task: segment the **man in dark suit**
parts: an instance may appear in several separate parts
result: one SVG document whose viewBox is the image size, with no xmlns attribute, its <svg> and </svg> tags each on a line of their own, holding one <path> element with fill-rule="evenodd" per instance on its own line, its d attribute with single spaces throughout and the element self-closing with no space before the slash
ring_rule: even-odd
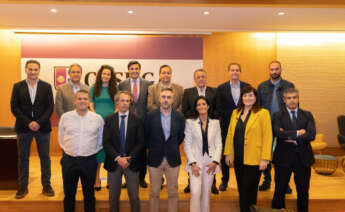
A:
<svg viewBox="0 0 345 212">
<path fill-rule="evenodd" d="M 274 114 L 273 119 L 273 127 L 274 133 L 277 138 L 277 145 L 273 157 L 273 163 L 275 166 L 275 190 L 272 202 L 272 208 L 280 209 L 285 207 L 285 195 L 292 171 L 294 173 L 294 180 L 296 185 L 297 195 L 297 204 L 298 212 L 308 212 L 309 189 L 311 172 L 311 166 L 314 162 L 313 154 L 310 142 L 314 140 L 316 133 L 314 118 L 310 112 L 299 108 L 299 92 L 294 88 L 289 88 L 284 91 L 284 101 L 286 106 L 280 111 Z"/>
<path fill-rule="evenodd" d="M 50 177 L 51 179 L 51 164 L 49 150 L 51 125 L 49 120 L 54 108 L 53 96 L 52 92 L 51 85 L 38 78 L 40 71 L 40 63 L 35 60 L 28 60 L 25 65 L 25 70 L 27 78 L 15 84 L 12 91 L 11 104 L 11 110 L 14 116 L 16 117 L 15 130 L 18 136 L 18 152 L 19 188 L 15 197 L 19 199 L 23 198 L 28 192 L 29 160 L 30 152 L 30 147 L 34 136 L 35 137 L 41 164 L 42 175 L 41 180 L 43 187 L 42 193 L 47 196 L 54 196 L 54 192 L 51 186 Z"/>
<path fill-rule="evenodd" d="M 139 170 L 142 165 L 140 160 L 143 149 L 145 145 L 143 125 L 142 121 L 133 113 L 129 111 L 131 100 L 131 94 L 126 91 L 121 91 L 115 95 L 115 102 L 118 109 L 118 112 L 107 117 L 105 123 L 103 134 L 103 148 L 106 154 L 106 157 L 104 167 L 109 173 L 109 190 L 110 211 L 115 212 L 119 212 L 119 200 L 121 191 L 122 175 L 124 175 L 127 183 L 127 189 L 130 201 L 132 212 L 140 212 L 139 191 Z"/>
<path fill-rule="evenodd" d="M 210 104 L 209 107 L 209 117 L 213 119 L 218 119 L 219 115 L 217 109 L 217 102 L 219 105 L 219 101 L 217 101 L 217 89 L 210 87 L 206 85 L 207 79 L 207 72 L 203 69 L 198 69 L 194 71 L 194 81 L 196 85 L 195 87 L 185 89 L 184 92 L 182 102 L 182 111 L 184 115 L 185 119 L 194 118 L 197 116 L 195 109 L 195 100 L 200 96 L 205 96 L 208 100 Z M 216 179 L 215 177 L 212 186 L 211 193 L 218 194 L 219 192 L 216 186 Z M 190 184 L 188 179 L 188 184 L 184 190 L 185 194 L 190 192 Z"/>
<path fill-rule="evenodd" d="M 146 80 L 145 80 L 140 77 L 141 68 L 141 64 L 137 61 L 130 61 L 127 66 L 130 78 L 125 80 L 120 83 L 118 87 L 120 91 L 127 91 L 131 93 L 133 98 L 132 104 L 130 108 L 130 112 L 134 113 L 138 117 L 144 120 L 147 112 L 147 108 L 148 88 L 152 83 Z M 144 188 L 147 188 L 147 184 L 145 180 L 146 172 L 147 168 L 146 159 L 146 148 L 143 148 L 143 154 L 141 154 L 142 159 L 140 160 L 143 164 L 141 167 L 139 174 L 139 185 Z"/>
<path fill-rule="evenodd" d="M 228 67 L 228 72 L 230 77 L 230 81 L 228 81 L 218 86 L 217 91 L 218 98 L 220 103 L 217 109 L 220 113 L 221 123 L 221 129 L 223 146 L 225 146 L 225 142 L 228 131 L 230 120 L 233 110 L 237 108 L 239 101 L 241 93 L 244 87 L 249 85 L 248 83 L 241 81 L 240 82 L 241 67 L 239 63 L 230 63 Z M 225 158 L 222 153 L 221 165 L 222 173 L 222 181 L 219 187 L 219 190 L 224 191 L 227 189 L 229 178 L 229 167 L 225 162 Z"/>
<path fill-rule="evenodd" d="M 173 90 L 170 88 L 163 88 L 160 92 L 160 107 L 148 113 L 145 119 L 145 136 L 147 143 L 147 147 L 149 151 L 148 156 L 148 168 L 150 175 L 151 190 L 150 193 L 150 212 L 159 212 L 159 203 L 161 184 L 161 180 L 164 172 L 167 179 L 168 199 L 168 212 L 177 212 L 178 206 L 178 178 L 181 161 L 179 146 L 184 138 L 184 131 L 185 123 L 183 114 L 173 109 L 172 108 L 174 96 Z"/>
</svg>

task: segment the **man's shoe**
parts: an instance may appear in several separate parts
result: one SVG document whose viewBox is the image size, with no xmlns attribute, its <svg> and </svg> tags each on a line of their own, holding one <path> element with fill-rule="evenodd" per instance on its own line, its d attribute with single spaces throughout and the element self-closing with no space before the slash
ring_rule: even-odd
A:
<svg viewBox="0 0 345 212">
<path fill-rule="evenodd" d="M 219 195 L 219 192 L 217 188 L 215 183 L 213 183 L 211 190 L 212 193 L 217 195 L 218 193 Z"/>
<path fill-rule="evenodd" d="M 52 185 L 48 185 L 44 186 L 42 191 L 43 195 L 48 196 L 54 196 L 55 195 L 54 191 L 51 186 Z"/>
<path fill-rule="evenodd" d="M 140 187 L 145 188 L 149 187 L 148 186 L 145 180 L 141 180 L 139 183 Z"/>
<path fill-rule="evenodd" d="M 263 181 L 262 185 L 259 186 L 259 190 L 261 191 L 265 191 L 269 189 L 270 189 L 270 183 L 264 182 Z"/>
<path fill-rule="evenodd" d="M 227 189 L 227 183 L 222 182 L 219 187 L 219 190 L 222 191 L 226 191 Z"/>
<path fill-rule="evenodd" d="M 286 190 L 286 194 L 292 194 L 292 190 L 290 186 L 288 185 L 287 189 Z"/>
<path fill-rule="evenodd" d="M 184 193 L 190 193 L 190 185 L 188 184 L 184 189 Z"/>
<path fill-rule="evenodd" d="M 126 188 L 127 186 L 125 181 L 121 186 L 121 188 Z"/>
<path fill-rule="evenodd" d="M 26 188 L 20 188 L 16 193 L 15 198 L 17 199 L 21 199 L 25 197 L 28 193 L 28 189 Z"/>
</svg>

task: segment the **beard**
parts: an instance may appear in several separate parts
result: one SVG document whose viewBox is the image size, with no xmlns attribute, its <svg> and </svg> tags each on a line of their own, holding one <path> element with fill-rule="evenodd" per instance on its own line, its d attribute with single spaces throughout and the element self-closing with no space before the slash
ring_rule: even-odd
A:
<svg viewBox="0 0 345 212">
<path fill-rule="evenodd" d="M 279 79 L 281 75 L 282 74 L 278 74 L 274 73 L 275 74 L 271 74 L 271 78 L 275 80 Z"/>
</svg>

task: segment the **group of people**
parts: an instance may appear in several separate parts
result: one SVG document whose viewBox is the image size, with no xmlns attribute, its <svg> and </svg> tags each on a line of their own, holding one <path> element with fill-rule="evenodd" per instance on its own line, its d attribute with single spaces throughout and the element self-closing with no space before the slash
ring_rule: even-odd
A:
<svg viewBox="0 0 345 212">
<path fill-rule="evenodd" d="M 129 61 L 128 66 L 129 78 L 116 85 L 114 70 L 112 66 L 104 65 L 98 71 L 95 84 L 89 88 L 81 83 L 82 67 L 78 64 L 72 64 L 69 68 L 69 82 L 57 88 L 55 105 L 59 121 L 58 131 L 59 141 L 63 154 L 61 161 L 64 192 L 64 211 L 74 211 L 77 186 L 80 177 L 84 198 L 84 211 L 95 211 L 95 192 L 101 190 L 100 169 L 102 162 L 108 173 L 108 180 L 110 211 L 119 211 L 119 200 L 122 187 L 127 187 L 132 212 L 140 212 L 139 186 L 146 188 L 145 176 L 148 169 L 150 182 L 150 197 L 149 206 L 151 212 L 159 212 L 160 191 L 165 177 L 168 191 L 168 212 L 178 211 L 178 179 L 181 162 L 180 145 L 184 141 L 184 151 L 187 159 L 185 169 L 189 174 L 188 184 L 184 191 L 191 193 L 190 202 L 190 211 L 200 212 L 210 212 L 210 192 L 219 193 L 214 176 L 222 170 L 222 180 L 218 189 L 224 191 L 228 188 L 230 163 L 234 165 L 241 212 L 249 212 L 251 206 L 257 204 L 257 191 L 269 189 L 271 181 L 271 160 L 275 168 L 275 189 L 271 207 L 279 209 L 285 207 L 285 193 L 292 193 L 289 186 L 290 176 L 293 171 L 297 192 L 297 207 L 299 212 L 308 211 L 308 197 L 311 169 L 314 159 L 310 143 L 315 138 L 315 123 L 311 113 L 299 107 L 299 93 L 292 83 L 281 78 L 282 67 L 279 61 L 272 61 L 269 65 L 270 79 L 261 83 L 257 90 L 247 83 L 240 80 L 241 66 L 237 63 L 230 63 L 228 67 L 229 80 L 216 88 L 207 86 L 207 72 L 203 69 L 197 69 L 194 73 L 195 87 L 185 89 L 181 86 L 172 82 L 172 68 L 168 65 L 161 65 L 159 72 L 159 82 L 153 85 L 140 77 L 141 65 L 138 61 Z M 16 118 L 15 129 L 18 135 L 19 188 L 15 198 L 23 198 L 28 192 L 28 175 L 30 147 L 33 137 L 35 137 L 41 162 L 43 194 L 49 196 L 55 196 L 50 180 L 50 167 L 49 144 L 51 127 L 49 119 L 53 111 L 54 105 L 51 85 L 39 79 L 40 63 L 35 60 L 28 60 L 25 65 L 26 79 L 15 84 L 12 91 L 11 110 Z M 259 186 L 261 171 L 266 175 L 263 184 Z M 123 174 L 126 182 L 122 182 Z"/>
</svg>

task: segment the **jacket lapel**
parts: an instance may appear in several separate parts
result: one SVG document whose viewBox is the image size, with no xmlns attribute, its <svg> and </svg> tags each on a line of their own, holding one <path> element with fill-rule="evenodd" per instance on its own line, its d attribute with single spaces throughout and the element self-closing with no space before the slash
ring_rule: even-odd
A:
<svg viewBox="0 0 345 212">
<path fill-rule="evenodd" d="M 247 122 L 247 124 L 245 129 L 245 133 L 247 133 L 251 128 L 256 121 L 256 120 L 258 116 L 258 111 L 257 113 L 251 112 L 250 116 Z"/>
<path fill-rule="evenodd" d="M 126 137 L 126 150 L 128 150 L 129 140 L 128 141 L 129 135 L 131 135 L 132 127 L 134 122 L 133 120 L 134 118 L 132 114 L 130 113 L 129 113 L 127 122 Z"/>
<path fill-rule="evenodd" d="M 36 104 L 40 97 L 40 92 L 42 89 L 41 90 L 42 82 L 39 80 L 37 84 L 36 92 L 34 102 L 34 106 Z"/>
<path fill-rule="evenodd" d="M 236 105 L 233 98 L 230 84 L 230 82 L 229 80 L 226 84 L 226 88 L 225 86 L 226 89 L 225 89 L 229 96 L 228 96 L 233 105 Z"/>
<path fill-rule="evenodd" d="M 290 130 L 293 129 L 292 122 L 292 121 L 289 114 L 288 110 L 285 107 L 283 110 L 283 115 L 282 120 L 284 121 L 284 125 L 286 128 L 286 130 Z M 298 122 L 298 117 L 297 120 Z M 298 115 L 299 117 L 299 114 Z"/>
<path fill-rule="evenodd" d="M 29 90 L 28 84 L 27 84 L 26 80 L 23 80 L 23 89 L 24 95 L 27 100 L 25 100 L 31 103 L 29 104 L 32 104 L 31 101 Z"/>
</svg>

